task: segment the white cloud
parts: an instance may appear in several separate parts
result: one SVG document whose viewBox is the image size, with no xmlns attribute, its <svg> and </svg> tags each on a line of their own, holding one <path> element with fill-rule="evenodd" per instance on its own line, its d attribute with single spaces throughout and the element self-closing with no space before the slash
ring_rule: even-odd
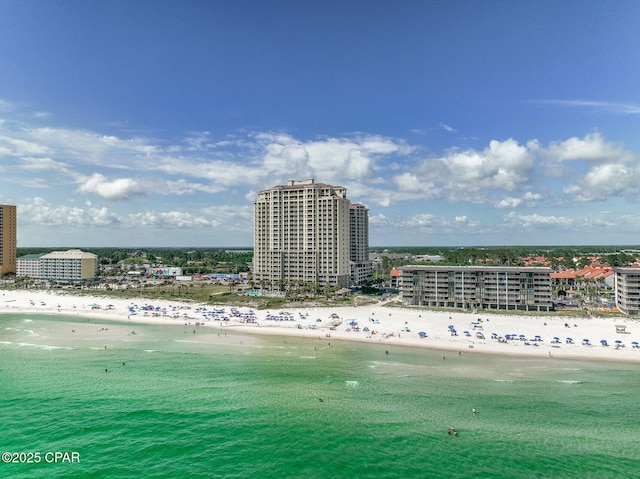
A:
<svg viewBox="0 0 640 479">
<path fill-rule="evenodd" d="M 529 215 L 520 215 L 514 212 L 509 212 L 504 218 L 505 223 L 520 228 L 538 228 L 552 226 L 559 226 L 566 229 L 571 228 L 574 223 L 574 220 L 568 217 L 551 215 L 545 216 L 536 213 Z"/>
<path fill-rule="evenodd" d="M 63 162 L 57 161 L 51 158 L 47 157 L 24 157 L 20 160 L 24 163 L 19 167 L 26 170 L 38 171 L 42 171 L 53 170 L 65 172 L 69 172 L 69 164 Z"/>
<path fill-rule="evenodd" d="M 18 206 L 19 210 L 19 220 L 21 224 L 28 225 L 36 225 L 42 227 L 50 226 L 57 227 L 72 227 L 84 229 L 89 228 L 118 226 L 122 221 L 116 214 L 112 213 L 105 207 L 97 208 L 92 206 L 91 203 L 86 203 L 84 207 L 61 205 L 63 206 L 53 206 L 41 197 L 35 197 L 21 202 Z"/>
<path fill-rule="evenodd" d="M 129 199 L 134 196 L 145 195 L 146 193 L 139 183 L 136 180 L 128 178 L 122 178 L 110 180 L 98 173 L 94 173 L 93 175 L 83 180 L 77 190 L 79 193 L 92 193 L 108 200 L 120 200 Z"/>
<path fill-rule="evenodd" d="M 568 186 L 564 188 L 564 192 L 569 195 L 573 196 L 580 201 L 587 201 L 602 200 L 622 194 L 637 194 L 640 177 L 640 166 L 632 167 L 628 165 L 619 163 L 609 163 L 595 166 L 590 169 L 585 176 L 576 183 Z"/>
<path fill-rule="evenodd" d="M 617 114 L 628 114 L 633 115 L 640 114 L 640 105 L 637 104 L 627 103 L 605 102 L 601 101 L 577 100 L 546 100 L 541 103 L 545 103 L 571 107 L 581 107 L 585 108 L 587 107 L 610 112 Z"/>
<path fill-rule="evenodd" d="M 518 206 L 522 203 L 522 199 L 518 198 L 510 197 L 506 197 L 496 203 L 494 207 L 502 209 L 507 208 L 514 208 Z"/>
<path fill-rule="evenodd" d="M 629 160 L 633 159 L 633 154 L 619 146 L 611 143 L 606 142 L 600 133 L 597 132 L 589 134 L 582 138 L 572 137 L 561 142 L 552 142 L 546 150 L 546 154 L 552 159 L 556 159 L 561 161 L 574 160 L 602 161 L 605 160 Z"/>
</svg>

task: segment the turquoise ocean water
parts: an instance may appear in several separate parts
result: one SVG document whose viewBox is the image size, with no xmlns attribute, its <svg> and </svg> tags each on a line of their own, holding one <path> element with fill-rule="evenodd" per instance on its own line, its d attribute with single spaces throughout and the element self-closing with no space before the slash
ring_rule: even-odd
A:
<svg viewBox="0 0 640 479">
<path fill-rule="evenodd" d="M 300 339 L 242 334 L 191 326 L 153 326 L 31 315 L 0 315 L 0 451 L 32 453 L 13 460 L 41 459 L 30 463 L 0 463 L 0 478 L 154 478 L 599 478 L 640 478 L 640 365 L 632 364 L 485 356 L 466 352 L 462 355 L 427 350 L 335 341 L 314 337 Z M 69 463 L 45 453 L 68 452 Z M 459 436 L 446 434 L 454 426 Z"/>
</svg>

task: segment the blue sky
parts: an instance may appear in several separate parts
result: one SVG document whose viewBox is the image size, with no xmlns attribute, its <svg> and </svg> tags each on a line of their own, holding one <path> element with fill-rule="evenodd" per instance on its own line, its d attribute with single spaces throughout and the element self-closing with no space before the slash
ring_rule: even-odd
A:
<svg viewBox="0 0 640 479">
<path fill-rule="evenodd" d="M 371 246 L 424 245 L 428 246 L 594 244 L 639 244 L 640 234 L 640 28 L 640 2 L 630 1 L 275 1 L 62 1 L 0 0 L 0 202 L 18 205 L 18 246 L 251 246 L 253 241 L 253 202 L 258 191 L 296 178 L 346 186 L 350 200 L 369 206 Z"/>
</svg>

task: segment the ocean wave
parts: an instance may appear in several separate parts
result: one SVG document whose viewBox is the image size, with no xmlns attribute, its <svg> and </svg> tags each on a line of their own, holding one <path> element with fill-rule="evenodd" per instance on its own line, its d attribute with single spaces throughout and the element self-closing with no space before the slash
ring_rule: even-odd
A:
<svg viewBox="0 0 640 479">
<path fill-rule="evenodd" d="M 71 350 L 76 349 L 71 347 L 56 346 L 50 345 L 43 345 L 30 343 L 16 342 L 4 341 L 0 341 L 0 344 L 13 345 L 24 347 L 34 347 L 39 348 L 45 350 L 54 350 L 58 349 Z"/>
</svg>

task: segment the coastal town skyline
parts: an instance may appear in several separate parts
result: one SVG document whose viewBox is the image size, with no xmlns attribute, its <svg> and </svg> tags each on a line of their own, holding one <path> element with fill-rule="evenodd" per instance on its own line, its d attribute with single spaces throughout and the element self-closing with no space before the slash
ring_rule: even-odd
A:
<svg viewBox="0 0 640 479">
<path fill-rule="evenodd" d="M 639 236 L 640 141 L 637 132 L 640 104 L 636 83 L 640 62 L 636 52 L 640 35 L 635 24 L 640 5 L 634 2 L 473 3 L 409 2 L 398 5 L 358 1 L 310 3 L 279 1 L 260 4 L 229 2 L 117 2 L 88 4 L 71 0 L 51 4 L 31 1 L 2 3 L 0 12 L 0 204 L 17 205 L 18 247 L 77 245 L 85 247 L 119 246 L 250 247 L 253 243 L 253 203 L 261 190 L 307 178 L 346 188 L 349 198 L 369 208 L 370 246 L 633 245 Z"/>
</svg>

